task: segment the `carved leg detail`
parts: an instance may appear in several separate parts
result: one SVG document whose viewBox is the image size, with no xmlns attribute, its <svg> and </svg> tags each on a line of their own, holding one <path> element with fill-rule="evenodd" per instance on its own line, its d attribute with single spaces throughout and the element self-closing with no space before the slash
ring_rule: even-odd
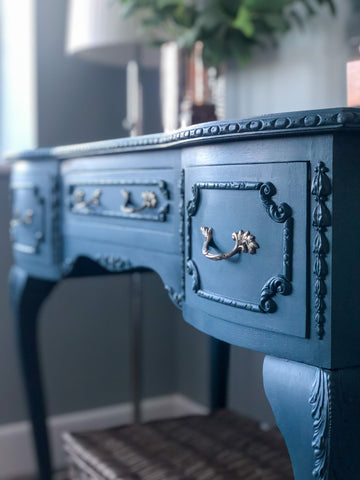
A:
<svg viewBox="0 0 360 480">
<path fill-rule="evenodd" d="M 14 315 L 19 354 L 24 380 L 26 398 L 32 425 L 39 475 L 39 480 L 51 480 L 51 461 L 46 428 L 46 413 L 42 390 L 42 386 L 37 344 L 37 317 L 41 305 L 55 284 L 50 282 L 29 277 L 26 272 L 18 267 L 13 267 L 10 273 L 9 282 L 11 301 Z"/>
<path fill-rule="evenodd" d="M 295 480 L 347 480 L 360 478 L 360 437 L 358 433 L 360 426 L 360 368 L 353 368 L 338 370 L 328 370 L 266 356 L 264 363 L 264 382 L 265 390 L 280 429 L 287 444 L 293 467 Z"/>
</svg>

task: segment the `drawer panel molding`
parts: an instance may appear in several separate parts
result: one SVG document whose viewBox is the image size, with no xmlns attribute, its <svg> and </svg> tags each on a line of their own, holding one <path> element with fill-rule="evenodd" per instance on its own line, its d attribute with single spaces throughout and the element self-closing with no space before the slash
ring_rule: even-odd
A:
<svg viewBox="0 0 360 480">
<path fill-rule="evenodd" d="M 173 287 L 165 284 L 165 288 L 169 296 L 172 301 L 177 307 L 181 309 L 183 305 L 185 298 L 185 171 L 186 170 L 182 169 L 180 175 L 178 184 L 179 194 L 179 220 L 180 218 L 178 231 L 179 235 L 179 251 L 182 261 L 183 266 L 181 270 L 181 287 L 180 291 L 176 291 Z"/>
<path fill-rule="evenodd" d="M 332 191 L 331 185 L 331 181 L 327 174 L 329 170 L 323 162 L 319 162 L 314 171 L 315 173 L 312 181 L 311 194 L 315 197 L 316 205 L 313 212 L 313 216 L 312 220 L 316 233 L 313 246 L 314 259 L 313 272 L 316 278 L 314 289 L 315 299 L 315 322 L 317 334 L 319 339 L 323 339 L 325 332 L 325 327 L 326 319 L 324 313 L 326 309 L 325 299 L 327 292 L 325 280 L 328 274 L 328 265 L 326 259 L 330 250 L 329 243 L 326 234 L 328 228 L 332 223 L 331 213 L 326 204 Z"/>
<path fill-rule="evenodd" d="M 260 313 L 274 313 L 277 309 L 277 305 L 274 298 L 277 294 L 288 295 L 292 292 L 292 264 L 293 242 L 293 220 L 291 207 L 285 203 L 276 204 L 272 198 L 276 193 L 276 187 L 270 182 L 258 182 L 245 181 L 241 182 L 199 182 L 192 185 L 192 197 L 188 203 L 187 208 L 188 215 L 187 220 L 187 273 L 192 276 L 192 290 L 200 297 L 233 307 Z M 283 256 L 282 273 L 274 275 L 268 279 L 262 288 L 260 294 L 260 299 L 258 304 L 244 301 L 241 301 L 201 289 L 201 280 L 197 266 L 195 262 L 192 258 L 191 243 L 192 218 L 196 215 L 200 203 L 201 191 L 202 189 L 213 190 L 234 190 L 243 191 L 254 190 L 259 191 L 259 198 L 270 218 L 277 223 L 284 224 L 283 231 Z"/>
<path fill-rule="evenodd" d="M 68 184 L 69 204 L 70 211 L 75 214 L 105 217 L 110 217 L 161 222 L 165 222 L 167 214 L 169 210 L 169 192 L 167 184 L 164 180 L 116 180 L 80 181 Z M 112 208 L 102 206 L 102 198 L 111 187 L 119 187 L 119 199 L 118 204 Z M 132 199 L 133 195 L 132 187 L 143 187 L 141 204 L 133 203 Z M 94 190 L 90 190 L 83 187 L 94 187 Z"/>
</svg>

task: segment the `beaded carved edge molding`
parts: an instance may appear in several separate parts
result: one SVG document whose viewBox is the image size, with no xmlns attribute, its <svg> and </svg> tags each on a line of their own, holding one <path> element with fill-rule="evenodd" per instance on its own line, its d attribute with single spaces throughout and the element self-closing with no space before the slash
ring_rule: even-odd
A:
<svg viewBox="0 0 360 480">
<path fill-rule="evenodd" d="M 158 148 L 180 144 L 189 144 L 219 140 L 223 138 L 258 136 L 276 134 L 282 135 L 306 131 L 313 133 L 321 132 L 325 130 L 350 129 L 360 129 L 360 108 L 335 108 L 329 109 L 293 112 L 268 115 L 240 120 L 211 122 L 197 125 L 175 131 L 169 134 L 159 134 L 128 138 L 87 143 L 25 151 L 7 155 L 7 161 L 14 161 L 18 159 L 65 158 L 112 153 L 131 150 L 142 150 Z"/>
</svg>

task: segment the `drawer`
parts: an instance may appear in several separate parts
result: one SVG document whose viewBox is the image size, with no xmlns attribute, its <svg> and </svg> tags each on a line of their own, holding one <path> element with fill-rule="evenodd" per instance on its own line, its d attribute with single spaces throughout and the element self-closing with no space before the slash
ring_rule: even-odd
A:
<svg viewBox="0 0 360 480">
<path fill-rule="evenodd" d="M 78 178 L 68 184 L 68 202 L 69 208 L 72 214 L 107 218 L 148 221 L 157 222 L 166 222 L 166 218 L 169 211 L 169 190 L 166 181 L 160 178 L 154 179 L 127 179 L 120 175 L 119 178 L 106 178 L 98 179 L 92 178 L 88 179 Z"/>
<path fill-rule="evenodd" d="M 301 337 L 307 337 L 308 323 L 307 319 L 308 261 L 307 241 L 308 233 L 308 163 L 300 162 L 233 165 L 213 167 L 191 167 L 186 170 L 185 193 L 187 204 L 186 228 L 187 232 L 186 255 L 187 259 L 186 292 L 187 304 L 201 309 L 214 316 L 239 324 Z"/>
<path fill-rule="evenodd" d="M 10 222 L 10 232 L 13 249 L 16 251 L 29 254 L 36 254 L 40 253 L 41 246 L 45 239 L 45 210 L 44 199 L 38 186 L 29 179 L 13 181 L 10 187 L 12 198 L 12 218 Z"/>
<path fill-rule="evenodd" d="M 69 236 L 90 238 L 96 240 L 133 245 L 139 244 L 142 248 L 171 250 L 175 243 L 173 239 L 178 212 L 173 206 L 178 199 L 179 192 L 173 187 L 175 174 L 174 169 L 164 169 L 144 170 L 138 169 L 83 171 L 74 171 L 64 176 L 64 222 L 65 234 Z M 175 244 L 178 252 L 178 243 Z"/>
</svg>

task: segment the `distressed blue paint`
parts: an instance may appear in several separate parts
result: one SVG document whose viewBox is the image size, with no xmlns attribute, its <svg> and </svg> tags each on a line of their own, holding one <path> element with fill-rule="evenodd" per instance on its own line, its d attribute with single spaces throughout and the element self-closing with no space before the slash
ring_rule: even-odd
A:
<svg viewBox="0 0 360 480">
<path fill-rule="evenodd" d="M 34 223 L 14 226 L 12 232 L 15 264 L 10 277 L 10 284 L 28 400 L 34 428 L 41 480 L 48 480 L 50 465 L 44 420 L 45 416 L 36 346 L 36 320 L 38 309 L 55 284 L 67 276 L 97 275 L 149 269 L 158 272 L 172 300 L 182 310 L 185 320 L 216 339 L 212 345 L 213 358 L 212 405 L 219 407 L 225 404 L 224 377 L 228 360 L 228 347 L 223 342 L 258 350 L 269 355 L 264 368 L 265 387 L 280 427 L 287 442 L 294 467 L 296 480 L 360 478 L 359 449 L 359 411 L 360 321 L 358 312 L 360 212 L 359 152 L 360 109 L 339 109 L 278 114 L 237 121 L 203 124 L 173 133 L 24 152 L 12 158 L 13 212 L 22 219 L 30 207 L 35 210 Z M 241 229 L 255 235 L 259 247 L 254 255 L 242 252 L 227 260 L 212 262 L 203 256 L 201 226 L 214 227 L 213 250 L 228 251 L 234 246 L 230 234 Z M 123 185 L 130 192 L 137 207 L 144 189 L 153 191 L 159 202 L 156 209 L 133 214 L 120 212 Z M 102 210 L 95 205 L 80 211 L 73 206 L 73 192 L 81 185 L 88 199 L 99 185 L 106 193 Z"/>
</svg>

